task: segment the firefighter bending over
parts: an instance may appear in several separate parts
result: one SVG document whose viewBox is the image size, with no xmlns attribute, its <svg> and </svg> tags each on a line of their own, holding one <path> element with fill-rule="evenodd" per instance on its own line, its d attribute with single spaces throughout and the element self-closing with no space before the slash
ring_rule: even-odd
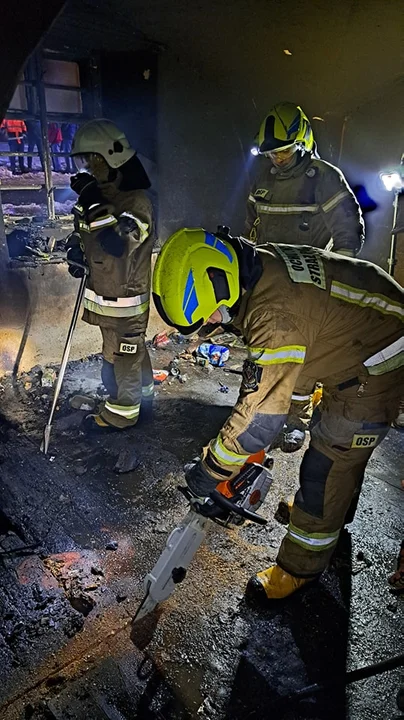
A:
<svg viewBox="0 0 404 720">
<path fill-rule="evenodd" d="M 213 235 L 201 229 L 182 229 L 167 240 L 157 261 L 153 283 L 154 300 L 163 319 L 183 333 L 194 332 L 207 321 L 219 323 L 232 321 L 242 332 L 250 357 L 244 364 L 242 384 L 238 400 L 222 429 L 203 451 L 201 459 L 188 470 L 186 477 L 189 488 L 196 496 L 208 496 L 219 482 L 236 476 L 250 455 L 270 446 L 286 419 L 293 393 L 310 394 L 317 380 L 324 384 L 322 420 L 311 429 L 311 441 L 300 466 L 300 486 L 295 498 L 287 534 L 280 547 L 276 565 L 260 572 L 249 581 L 249 591 L 264 600 L 286 597 L 320 575 L 329 562 L 342 528 L 360 490 L 367 463 L 374 449 L 385 437 L 396 414 L 404 383 L 404 290 L 382 270 L 370 263 L 307 246 L 269 244 L 260 249 L 224 234 Z"/>
</svg>

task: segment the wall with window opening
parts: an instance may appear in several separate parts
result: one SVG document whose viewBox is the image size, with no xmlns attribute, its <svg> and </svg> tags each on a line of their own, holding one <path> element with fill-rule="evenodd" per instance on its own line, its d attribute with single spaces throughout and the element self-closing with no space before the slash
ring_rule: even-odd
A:
<svg viewBox="0 0 404 720">
<path fill-rule="evenodd" d="M 69 176 L 77 170 L 70 156 L 72 141 L 78 126 L 87 120 L 100 114 L 101 101 L 98 90 L 98 64 L 95 58 L 80 59 L 49 50 L 39 50 L 29 59 L 12 99 L 0 132 L 0 188 L 3 213 L 6 222 L 27 217 L 41 218 L 51 222 L 69 215 L 74 198 L 69 185 Z"/>
</svg>

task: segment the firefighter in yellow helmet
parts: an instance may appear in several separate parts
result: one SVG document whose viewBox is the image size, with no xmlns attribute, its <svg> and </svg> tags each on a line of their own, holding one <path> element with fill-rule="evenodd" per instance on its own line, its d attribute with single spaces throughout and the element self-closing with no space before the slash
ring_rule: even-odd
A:
<svg viewBox="0 0 404 720">
<path fill-rule="evenodd" d="M 164 320 L 184 333 L 196 330 L 206 322 L 221 323 L 230 319 L 243 335 L 249 356 L 244 365 L 240 394 L 228 420 L 186 475 L 188 486 L 196 496 L 208 496 L 219 482 L 236 476 L 250 455 L 270 446 L 285 421 L 295 387 L 302 393 L 310 393 L 318 379 L 325 385 L 321 420 L 311 429 L 311 442 L 300 467 L 300 486 L 293 505 L 287 534 L 280 547 L 276 565 L 258 573 L 249 583 L 249 592 L 266 600 L 286 597 L 320 575 L 329 562 L 352 502 L 360 490 L 367 463 L 375 447 L 383 440 L 396 413 L 404 382 L 404 291 L 384 271 L 372 264 L 308 246 L 268 244 L 258 249 L 248 242 L 221 234 L 210 234 L 201 229 L 182 229 L 166 241 L 157 261 L 153 281 L 153 294 L 157 308 Z"/>
<path fill-rule="evenodd" d="M 151 256 L 154 238 L 154 227 L 152 206 L 144 191 L 150 186 L 147 174 L 123 132 L 108 120 L 100 119 L 88 122 L 77 131 L 73 142 L 72 155 L 81 172 L 71 178 L 71 187 L 79 196 L 73 210 L 75 230 L 67 245 L 67 261 L 87 264 L 89 271 L 84 300 L 84 321 L 100 327 L 103 341 L 103 357 L 102 380 L 110 396 L 97 413 L 86 417 L 84 423 L 85 429 L 102 433 L 112 429 L 124 429 L 137 423 L 142 405 L 142 414 L 150 417 L 153 394 L 153 374 L 149 356 L 145 344 L 145 334 L 148 320 L 151 273 Z M 79 277 L 84 271 L 71 264 L 68 269 L 73 276 Z"/>
<path fill-rule="evenodd" d="M 257 244 L 264 242 L 288 243 L 296 245 L 310 245 L 333 250 L 352 257 L 360 251 L 364 237 L 364 226 L 360 208 L 341 171 L 334 166 L 320 159 L 316 151 L 312 130 L 308 118 L 300 107 L 290 102 L 282 102 L 273 107 L 264 120 L 256 137 L 252 152 L 260 156 L 258 173 L 248 196 L 246 221 L 244 235 Z"/>
</svg>

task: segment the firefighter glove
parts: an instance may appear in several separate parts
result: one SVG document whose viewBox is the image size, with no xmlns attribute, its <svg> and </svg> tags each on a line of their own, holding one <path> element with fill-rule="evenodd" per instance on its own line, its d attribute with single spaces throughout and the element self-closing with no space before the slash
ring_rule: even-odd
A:
<svg viewBox="0 0 404 720">
<path fill-rule="evenodd" d="M 216 488 L 217 482 L 207 471 L 204 467 L 200 458 L 196 458 L 184 467 L 186 483 L 191 492 L 197 497 L 208 497 L 212 491 Z"/>
<path fill-rule="evenodd" d="M 105 202 L 100 189 L 95 178 L 90 173 L 82 172 L 71 177 L 70 183 L 72 190 L 79 195 L 79 200 L 84 209 L 87 210 L 93 205 L 101 204 Z"/>
<path fill-rule="evenodd" d="M 67 253 L 66 258 L 69 265 L 68 270 L 72 277 L 79 278 L 83 277 L 85 272 L 84 268 L 73 265 L 69 263 L 79 263 L 85 266 L 85 257 L 80 245 L 76 244 L 72 245 L 67 247 Z"/>
</svg>

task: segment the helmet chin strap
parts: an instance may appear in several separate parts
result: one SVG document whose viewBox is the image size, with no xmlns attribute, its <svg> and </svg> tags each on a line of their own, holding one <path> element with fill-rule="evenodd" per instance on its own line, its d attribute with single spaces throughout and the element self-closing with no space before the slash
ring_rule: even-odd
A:
<svg viewBox="0 0 404 720">
<path fill-rule="evenodd" d="M 232 316 L 229 311 L 228 307 L 224 305 L 220 305 L 218 309 L 221 315 L 223 324 L 230 324 L 232 320 Z"/>
</svg>

